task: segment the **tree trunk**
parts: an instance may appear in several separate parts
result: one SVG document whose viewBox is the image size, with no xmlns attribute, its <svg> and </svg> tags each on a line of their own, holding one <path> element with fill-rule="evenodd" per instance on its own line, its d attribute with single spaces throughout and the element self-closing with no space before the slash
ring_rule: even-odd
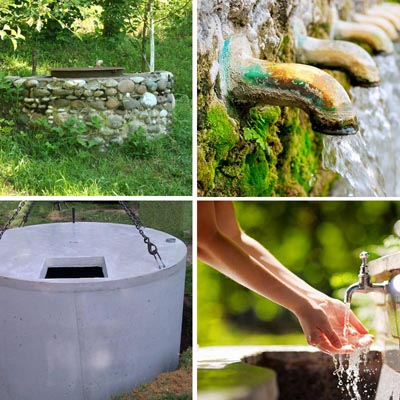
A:
<svg viewBox="0 0 400 400">
<path fill-rule="evenodd" d="M 143 20 L 142 43 L 141 49 L 142 67 L 142 72 L 144 72 L 148 69 L 149 65 L 147 61 L 147 48 L 148 36 L 149 26 L 151 31 L 153 30 L 152 23 L 152 7 L 155 0 L 148 0 L 146 4 L 145 12 Z M 151 35 L 154 35 L 154 32 L 151 32 Z M 154 43 L 151 45 L 154 46 Z M 151 59 L 150 62 L 151 64 Z"/>
</svg>

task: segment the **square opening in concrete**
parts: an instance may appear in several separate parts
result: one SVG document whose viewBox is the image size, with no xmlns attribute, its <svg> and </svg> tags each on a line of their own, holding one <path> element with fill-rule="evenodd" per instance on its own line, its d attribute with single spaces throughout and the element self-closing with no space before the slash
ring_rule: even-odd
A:
<svg viewBox="0 0 400 400">
<path fill-rule="evenodd" d="M 41 274 L 40 278 L 45 279 L 69 279 L 92 278 L 107 278 L 107 271 L 104 257 L 67 257 L 65 258 L 50 258 L 46 259 Z"/>
</svg>

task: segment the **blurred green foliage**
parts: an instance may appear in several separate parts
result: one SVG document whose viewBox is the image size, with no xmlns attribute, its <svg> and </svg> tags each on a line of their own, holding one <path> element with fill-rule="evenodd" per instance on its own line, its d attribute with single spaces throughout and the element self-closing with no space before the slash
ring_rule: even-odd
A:
<svg viewBox="0 0 400 400">
<path fill-rule="evenodd" d="M 386 201 L 248 201 L 234 203 L 238 219 L 243 230 L 262 244 L 288 268 L 310 284 L 328 295 L 342 299 L 346 287 L 356 281 L 360 262 L 358 257 L 359 251 L 366 250 L 370 252 L 370 260 L 382 255 L 384 246 L 391 245 L 391 252 L 400 251 L 399 242 L 392 234 L 395 222 L 400 219 L 400 202 Z M 198 344 L 203 345 L 213 345 L 249 343 L 270 344 L 293 344 L 306 343 L 297 320 L 290 312 L 270 301 L 242 287 L 211 268 L 199 262 L 198 267 Z M 368 316 L 361 313 L 360 316 L 370 329 Z"/>
</svg>

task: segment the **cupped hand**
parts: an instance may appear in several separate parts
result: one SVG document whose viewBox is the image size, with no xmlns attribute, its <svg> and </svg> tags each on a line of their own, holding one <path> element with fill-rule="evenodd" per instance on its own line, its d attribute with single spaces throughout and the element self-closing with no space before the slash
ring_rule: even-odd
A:
<svg viewBox="0 0 400 400">
<path fill-rule="evenodd" d="M 309 344 L 317 347 L 321 350 L 329 354 L 336 353 L 351 353 L 357 348 L 370 346 L 373 341 L 373 337 L 364 326 L 350 310 L 349 315 L 349 323 L 347 328 L 345 337 L 344 332 L 346 308 L 345 304 L 337 300 L 327 297 L 322 297 L 316 300 L 310 300 L 309 307 L 306 307 L 296 314 L 299 320 L 306 337 Z"/>
</svg>

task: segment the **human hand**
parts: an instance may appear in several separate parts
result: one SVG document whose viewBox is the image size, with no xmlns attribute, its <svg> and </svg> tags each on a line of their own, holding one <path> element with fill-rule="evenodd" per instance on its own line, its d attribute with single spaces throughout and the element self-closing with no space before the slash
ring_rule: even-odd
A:
<svg viewBox="0 0 400 400">
<path fill-rule="evenodd" d="M 349 315 L 349 324 L 346 330 L 346 338 L 344 332 L 346 308 L 345 304 L 338 300 L 333 299 L 326 296 L 322 296 L 315 299 L 310 299 L 308 306 L 303 308 L 300 312 L 296 313 L 309 344 L 317 347 L 321 350 L 327 353 L 348 353 L 353 352 L 356 348 L 369 346 L 373 341 L 373 336 L 368 334 L 368 330 L 364 326 L 350 310 Z"/>
</svg>

